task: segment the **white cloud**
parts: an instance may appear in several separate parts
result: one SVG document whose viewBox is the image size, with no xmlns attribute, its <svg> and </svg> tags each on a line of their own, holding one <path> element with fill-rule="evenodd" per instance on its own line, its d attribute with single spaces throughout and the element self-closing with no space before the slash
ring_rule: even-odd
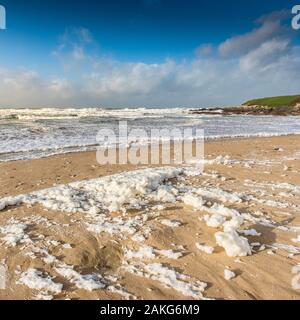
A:
<svg viewBox="0 0 300 320">
<path fill-rule="evenodd" d="M 90 91 L 96 95 L 119 94 L 126 94 L 130 95 L 135 94 L 147 94 L 159 89 L 163 82 L 172 72 L 175 65 L 172 61 L 168 61 L 162 64 L 129 63 L 117 68 L 114 68 L 104 75 L 100 73 L 94 73 L 86 79 L 90 85 Z"/>
<path fill-rule="evenodd" d="M 260 26 L 247 33 L 240 35 L 234 36 L 226 40 L 219 45 L 219 52 L 222 57 L 236 57 L 247 53 L 259 47 L 265 42 L 270 40 L 286 38 L 288 35 L 289 31 L 286 27 L 282 22 L 286 17 L 286 11 L 279 11 L 264 16 L 258 19 L 257 22 Z"/>
<path fill-rule="evenodd" d="M 8 70 L 2 69 L 0 73 L 2 80 L 4 86 L 10 87 L 16 90 L 24 90 L 22 89 L 29 90 L 34 89 L 40 85 L 40 82 L 39 77 L 37 72 L 28 70 L 24 71 L 14 72 L 12 72 Z"/>
<path fill-rule="evenodd" d="M 48 87 L 50 91 L 51 91 L 62 98 L 67 98 L 72 97 L 73 94 L 74 96 L 74 91 L 72 87 L 72 84 L 66 79 L 62 79 L 58 78 L 50 81 L 49 87 Z"/>
<path fill-rule="evenodd" d="M 17 106 L 21 107 L 28 106 L 52 106 L 59 105 L 63 102 L 69 103 L 68 99 L 73 100 L 75 91 L 71 84 L 68 80 L 59 78 L 53 79 L 44 79 L 38 72 L 30 70 L 22 70 L 14 71 L 6 69 L 0 69 L 0 92 L 1 102 L 0 106 L 4 107 L 11 106 Z"/>
<path fill-rule="evenodd" d="M 83 60 L 85 59 L 85 55 L 84 50 L 82 47 L 76 47 L 73 49 L 72 56 L 74 60 Z"/>
<path fill-rule="evenodd" d="M 212 44 L 202 44 L 202 45 L 197 48 L 196 48 L 195 52 L 197 56 L 202 57 L 200 56 L 205 56 L 210 55 L 213 51 L 214 49 Z"/>
<path fill-rule="evenodd" d="M 93 38 L 88 30 L 80 28 L 66 32 L 54 54 L 63 64 L 66 73 L 45 78 L 36 70 L 14 70 L 0 69 L 0 106 L 7 106 L 120 106 L 152 106 L 162 107 L 189 106 L 193 107 L 237 104 L 254 97 L 289 94 L 298 93 L 300 80 L 300 48 L 292 44 L 292 38 L 286 31 L 283 22 L 271 20 L 277 13 L 260 18 L 261 26 L 245 34 L 230 38 L 219 46 L 220 56 L 211 53 L 213 48 L 209 45 L 204 45 L 199 48 L 200 55 L 190 61 L 176 62 L 170 59 L 160 63 L 126 62 L 117 61 L 101 55 L 97 57 L 87 53 L 89 46 L 94 44 Z"/>
<path fill-rule="evenodd" d="M 52 52 L 53 56 L 58 59 L 62 66 L 64 71 L 72 71 L 78 64 L 82 64 L 86 60 L 88 60 L 89 56 L 87 52 L 96 45 L 96 44 L 91 33 L 88 29 L 80 27 L 78 28 L 73 27 L 71 28 L 67 28 L 62 36 L 60 36 L 58 45 Z"/>
<path fill-rule="evenodd" d="M 246 71 L 255 70 L 259 71 L 259 73 L 266 72 L 273 63 L 277 61 L 281 58 L 288 54 L 289 45 L 289 41 L 285 40 L 272 40 L 265 42 L 256 49 L 253 50 L 244 56 L 240 60 L 240 65 L 242 69 Z"/>
</svg>

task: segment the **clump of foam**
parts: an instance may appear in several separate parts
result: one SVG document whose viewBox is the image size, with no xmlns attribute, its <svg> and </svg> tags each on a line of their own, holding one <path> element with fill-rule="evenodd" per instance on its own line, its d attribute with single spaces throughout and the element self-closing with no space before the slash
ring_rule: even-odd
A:
<svg viewBox="0 0 300 320">
<path fill-rule="evenodd" d="M 163 202 L 174 203 L 176 200 L 176 196 L 178 192 L 177 189 L 173 188 L 169 186 L 160 186 L 157 190 L 153 195 L 152 197 L 154 201 L 161 202 L 165 203 Z"/>
<path fill-rule="evenodd" d="M 247 236 L 261 236 L 261 233 L 258 232 L 254 229 L 245 229 L 243 230 L 239 230 L 238 232 L 243 234 Z"/>
<path fill-rule="evenodd" d="M 176 252 L 170 249 L 165 249 L 161 250 L 156 250 L 157 253 L 169 259 L 177 259 L 183 256 L 184 255 L 180 252 Z"/>
<path fill-rule="evenodd" d="M 230 220 L 225 222 L 223 225 L 224 231 L 229 231 L 233 229 L 235 230 L 242 226 L 243 222 L 244 224 L 244 219 L 240 216 L 235 216 L 230 219 Z"/>
<path fill-rule="evenodd" d="M 155 263 L 151 264 L 141 264 L 136 266 L 132 265 L 127 265 L 123 268 L 128 272 L 135 274 L 135 275 L 152 279 L 158 281 L 163 284 L 168 288 L 174 289 L 179 292 L 185 296 L 191 297 L 197 299 L 203 299 L 203 293 L 208 284 L 200 281 L 194 281 L 188 276 L 180 273 L 159 263 Z"/>
<path fill-rule="evenodd" d="M 231 160 L 229 156 L 230 155 L 223 156 L 221 155 L 217 157 L 217 158 L 209 160 L 204 160 L 204 163 L 208 165 L 215 165 L 213 164 L 222 165 L 228 165 L 239 164 L 240 162 L 236 160 Z"/>
<path fill-rule="evenodd" d="M 190 296 L 196 298 L 202 298 L 202 293 L 208 285 L 203 282 L 198 281 L 194 283 L 186 282 L 182 280 L 190 280 L 187 276 L 180 274 L 174 270 L 163 266 L 163 265 L 156 263 L 154 264 L 145 265 L 145 271 L 149 273 L 151 278 L 157 280 L 174 289 L 180 292 L 186 296 Z"/>
<path fill-rule="evenodd" d="M 31 268 L 26 271 L 26 272 L 22 273 L 20 279 L 19 278 L 19 283 L 25 285 L 31 289 L 38 290 L 44 292 L 49 292 L 54 294 L 58 294 L 62 292 L 63 285 L 58 283 L 54 283 L 52 279 L 48 275 L 44 275 L 41 271 Z"/>
<path fill-rule="evenodd" d="M 144 242 L 146 239 L 144 235 L 139 233 L 135 233 L 137 234 L 133 235 L 131 239 L 134 241 L 139 242 Z"/>
<path fill-rule="evenodd" d="M 1 211 L 7 207 L 12 206 L 18 205 L 19 204 L 23 202 L 23 200 L 24 196 L 22 195 L 14 197 L 8 197 L 1 199 L 0 200 L 0 211 Z"/>
<path fill-rule="evenodd" d="M 0 227 L 0 233 L 4 235 L 4 237 L 0 238 L 9 246 L 16 246 L 18 242 L 22 241 L 23 240 L 29 239 L 28 235 L 24 232 L 27 228 L 27 224 L 21 223 L 13 219 L 11 219 L 7 225 L 2 227 Z"/>
<path fill-rule="evenodd" d="M 198 188 L 196 191 L 197 194 L 205 198 L 214 199 L 221 201 L 221 202 L 238 203 L 242 202 L 242 199 L 238 194 L 234 193 L 230 193 L 225 191 L 221 189 L 215 188 Z"/>
<path fill-rule="evenodd" d="M 209 215 L 205 215 L 204 218 L 203 218 L 207 225 L 208 226 L 214 228 L 218 228 L 222 226 L 226 220 L 226 219 L 223 215 L 219 214 L 214 214 L 210 216 Z"/>
<path fill-rule="evenodd" d="M 124 251 L 126 260 L 127 259 L 151 259 L 155 258 L 155 249 L 149 246 L 142 246 L 144 247 L 140 247 L 138 251 L 133 251 L 129 249 L 126 248 Z"/>
<path fill-rule="evenodd" d="M 211 207 L 206 209 L 206 211 L 210 212 L 212 214 L 219 214 L 224 216 L 225 217 L 233 217 L 240 216 L 240 214 L 237 210 L 226 207 L 222 204 L 214 203 Z"/>
<path fill-rule="evenodd" d="M 106 287 L 105 283 L 101 280 L 103 280 L 99 275 L 93 274 L 89 274 L 83 275 L 74 270 L 75 269 L 71 266 L 66 265 L 62 265 L 54 269 L 56 272 L 67 279 L 77 287 L 77 288 L 82 289 L 89 291 L 97 290 L 98 289 L 102 289 Z"/>
<path fill-rule="evenodd" d="M 224 277 L 226 280 L 230 280 L 236 277 L 236 274 L 232 271 L 230 269 L 226 268 L 224 271 Z"/>
<path fill-rule="evenodd" d="M 170 259 L 177 259 L 183 256 L 181 252 L 176 252 L 170 249 L 165 249 L 159 250 L 149 246 L 142 246 L 136 251 L 131 250 L 127 248 L 125 248 L 124 252 L 126 260 L 137 259 L 152 259 L 156 258 L 156 254 L 163 256 Z"/>
<path fill-rule="evenodd" d="M 229 257 L 234 257 L 251 255 L 251 248 L 249 244 L 247 239 L 238 235 L 238 233 L 234 230 L 227 231 L 223 232 L 217 232 L 215 235 L 216 240 L 217 244 L 221 246 L 225 249 L 226 253 Z"/>
<path fill-rule="evenodd" d="M 206 245 L 202 245 L 198 243 L 196 243 L 196 246 L 199 250 L 208 254 L 212 254 L 214 252 L 214 248 Z"/>
<path fill-rule="evenodd" d="M 117 286 L 111 285 L 107 287 L 107 290 L 113 293 L 117 294 L 121 296 L 126 300 L 137 300 L 137 297 L 134 295 L 126 291 L 125 289 L 118 285 Z"/>
<path fill-rule="evenodd" d="M 164 219 L 160 221 L 163 225 L 174 228 L 177 227 L 181 226 L 183 224 L 179 221 L 175 220 L 173 220 Z"/>
<path fill-rule="evenodd" d="M 186 194 L 186 195 L 182 197 L 182 201 L 187 205 L 195 208 L 196 209 L 203 209 L 204 202 L 202 198 L 200 197 L 198 197 L 192 194 Z"/>
<path fill-rule="evenodd" d="M 128 234 L 132 235 L 136 233 L 138 227 L 144 224 L 143 218 L 139 216 L 126 219 L 122 217 L 116 217 L 112 218 L 108 216 L 104 215 L 92 215 L 88 217 L 91 221 L 86 224 L 88 230 L 94 233 L 101 234 L 99 233 L 105 232 L 114 235 L 116 234 L 121 235 Z"/>
<path fill-rule="evenodd" d="M 271 247 L 279 249 L 286 251 L 291 254 L 300 254 L 300 247 L 297 247 L 292 245 L 277 243 L 273 243 Z"/>
</svg>

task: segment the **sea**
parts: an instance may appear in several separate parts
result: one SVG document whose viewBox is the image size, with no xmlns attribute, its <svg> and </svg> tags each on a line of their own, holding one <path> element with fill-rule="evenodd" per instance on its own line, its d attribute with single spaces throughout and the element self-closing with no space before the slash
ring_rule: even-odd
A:
<svg viewBox="0 0 300 320">
<path fill-rule="evenodd" d="M 276 136 L 294 134 L 300 134 L 300 116 L 272 116 L 222 115 L 222 112 L 213 115 L 193 114 L 189 108 L 171 108 L 159 109 L 137 108 L 110 109 L 98 108 L 32 108 L 23 109 L 0 109 L 0 162 L 8 161 L 38 158 L 65 153 L 95 150 L 99 143 L 96 136 L 104 129 L 113 130 L 117 136 L 120 122 L 127 122 L 128 132 L 134 129 L 142 129 L 145 134 L 140 134 L 135 143 L 148 144 L 152 133 L 153 129 L 166 130 L 178 129 L 182 131 L 190 129 L 192 133 L 191 138 L 199 132 L 203 132 L 206 140 L 236 137 Z M 160 135 L 157 139 L 168 138 Z M 120 142 L 126 140 L 121 137 Z M 104 146 L 108 146 L 106 141 Z"/>
</svg>

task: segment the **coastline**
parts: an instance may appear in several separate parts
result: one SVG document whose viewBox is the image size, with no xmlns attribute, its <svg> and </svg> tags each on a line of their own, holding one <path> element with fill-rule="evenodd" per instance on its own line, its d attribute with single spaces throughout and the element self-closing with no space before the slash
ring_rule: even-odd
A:
<svg viewBox="0 0 300 320">
<path fill-rule="evenodd" d="M 10 223 L 29 225 L 25 232 L 31 241 L 25 238 L 12 247 L 5 242 L 1 233 L 0 260 L 4 259 L 6 263 L 10 290 L 0 292 L 0 299 L 25 299 L 37 297 L 39 290 L 29 288 L 18 282 L 22 274 L 32 267 L 52 276 L 55 283 L 64 284 L 61 292 L 53 295 L 55 299 L 123 299 L 127 298 L 160 299 L 189 299 L 188 291 L 178 291 L 178 287 L 181 283 L 173 282 L 166 286 L 165 279 L 157 275 L 158 269 L 148 278 L 129 270 L 125 263 L 144 264 L 156 263 L 165 266 L 164 272 L 174 270 L 189 277 L 183 283 L 194 283 L 199 280 L 209 284 L 205 289 L 197 288 L 205 298 L 224 299 L 300 299 L 299 290 L 293 289 L 291 283 L 294 276 L 292 268 L 300 264 L 298 244 L 292 240 L 298 237 L 296 230 L 300 229 L 300 219 L 297 213 L 300 206 L 298 190 L 284 189 L 284 185 L 277 189 L 273 187 L 282 184 L 300 187 L 300 162 L 299 135 L 288 136 L 224 139 L 205 141 L 205 157 L 207 161 L 203 176 L 186 176 L 188 185 L 220 190 L 213 195 L 219 199 L 209 200 L 246 214 L 258 220 L 245 222 L 247 230 L 255 229 L 261 236 L 246 236 L 250 243 L 260 243 L 259 247 L 253 247 L 251 255 L 233 258 L 226 255 L 223 248 L 215 243 L 214 235 L 219 229 L 207 226 L 202 219 L 205 215 L 204 211 L 178 201 L 174 203 L 161 203 L 162 208 L 150 207 L 149 211 L 137 209 L 125 215 L 113 212 L 112 217 L 126 219 L 137 217 L 146 212 L 150 215 L 144 226 L 137 227 L 137 232 L 148 231 L 148 238 L 141 242 L 132 240 L 133 234 L 120 239 L 121 234 L 97 233 L 87 230 L 85 226 L 86 215 L 80 212 L 72 213 L 49 209 L 40 204 L 27 205 L 23 204 L 5 208 L 0 218 L 0 227 L 6 228 Z M 74 182 L 103 177 L 139 169 L 146 169 L 146 165 L 97 165 L 95 152 L 78 152 L 37 159 L 0 163 L 1 183 L 0 198 L 28 193 Z M 111 283 L 104 288 L 89 290 L 77 287 L 75 283 L 55 271 L 55 260 L 42 260 L 43 253 L 25 252 L 32 246 L 42 246 L 46 246 L 48 254 L 75 268 L 76 272 L 83 274 L 93 272 L 118 278 L 116 283 Z M 239 193 L 256 196 L 257 202 L 250 200 L 232 203 L 227 199 L 221 200 L 221 190 L 234 194 Z M 144 255 L 133 257 L 133 252 L 144 246 L 155 248 L 155 257 Z M 209 254 L 198 249 L 195 243 L 214 248 L 214 253 Z M 227 267 L 235 273 L 235 277 L 231 280 L 224 279 L 224 271 Z M 181 221 L 180 227 L 171 226 L 173 221 Z M 168 250 L 169 257 L 161 255 L 162 250 Z M 164 219 L 170 222 L 169 226 L 160 223 Z M 126 257 L 125 252 L 130 249 L 131 258 Z M 174 258 L 176 252 L 182 252 L 182 256 Z M 272 223 L 268 226 L 263 222 L 263 218 Z M 273 272 L 269 273 L 269 265 L 272 264 Z M 278 203 L 288 203 L 287 208 Z"/>
<path fill-rule="evenodd" d="M 299 136 L 300 132 L 288 133 L 265 133 L 264 132 L 257 134 L 241 134 L 231 135 L 225 136 L 227 135 L 221 135 L 204 137 L 205 144 L 206 143 L 217 141 L 240 140 L 255 139 L 263 138 L 282 137 Z M 18 159 L 0 160 L 0 164 L 3 163 L 19 161 L 28 161 L 38 159 L 43 159 L 70 154 L 83 153 L 95 153 L 99 146 L 95 144 L 91 145 L 79 146 L 72 146 L 64 148 L 66 149 L 75 149 L 80 147 L 85 149 L 80 150 L 76 150 L 59 152 L 55 152 L 45 155 L 31 157 L 27 156 L 23 159 Z M 145 146 L 149 146 L 149 142 L 145 142 L 137 145 L 139 147 L 144 148 Z M 123 149 L 128 147 L 120 147 L 120 145 L 117 149 L 121 148 Z M 104 147 L 110 149 L 115 147 L 112 147 L 108 146 L 109 147 Z M 10 154 L 8 153 L 2 153 L 1 155 Z M 188 140 L 178 140 L 183 142 Z M 20 153 L 26 152 L 21 150 Z M 194 141 L 197 139 L 193 138 L 192 140 Z"/>
<path fill-rule="evenodd" d="M 112 165 L 99 165 L 96 160 L 96 150 L 91 151 L 85 151 L 71 152 L 31 159 L 7 161 L 0 162 L 0 181 L 4 187 L 0 191 L 0 197 L 19 194 L 25 192 L 30 192 L 38 189 L 51 187 L 53 184 L 66 183 L 83 180 L 125 171 L 133 170 L 145 167 L 145 165 L 133 165 L 129 164 L 125 165 L 120 164 Z M 245 143 L 252 142 L 252 146 L 263 141 L 267 145 L 280 145 L 282 139 L 283 143 L 291 142 L 291 145 L 296 144 L 300 138 L 300 134 L 288 134 L 284 135 L 261 137 L 238 137 L 230 138 L 225 137 L 205 140 L 205 159 L 208 154 L 216 157 L 221 154 L 233 157 L 240 153 L 232 152 L 231 143 L 237 143 L 244 146 Z M 31 188 L 23 188 L 22 182 L 27 180 L 28 171 L 32 179 Z M 6 176 L 11 176 L 6 185 L 2 180 Z M 39 180 L 43 178 L 48 182 L 39 184 Z M 52 176 L 55 171 L 55 177 Z"/>
<path fill-rule="evenodd" d="M 215 115 L 219 114 L 224 115 L 241 115 L 272 116 L 300 116 L 300 104 L 298 103 L 294 105 L 285 106 L 283 103 L 282 106 L 280 106 L 255 105 L 253 104 L 251 105 L 245 104 L 241 106 L 216 108 L 208 109 L 209 108 L 198 109 L 194 109 L 190 111 L 193 114 L 204 114 L 208 115 L 211 114 Z"/>
</svg>

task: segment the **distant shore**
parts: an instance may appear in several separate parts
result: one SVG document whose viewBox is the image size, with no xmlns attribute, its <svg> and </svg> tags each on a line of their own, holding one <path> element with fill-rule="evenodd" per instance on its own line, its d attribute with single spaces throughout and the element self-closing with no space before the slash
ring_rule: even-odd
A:
<svg viewBox="0 0 300 320">
<path fill-rule="evenodd" d="M 198 109 L 193 109 L 189 112 L 193 114 L 216 115 L 257 115 L 288 116 L 300 116 L 300 104 L 299 104 L 295 106 L 281 107 L 274 107 L 254 105 L 250 106 L 240 106 L 224 108 L 216 108 L 208 109 L 210 108 Z"/>
<path fill-rule="evenodd" d="M 240 106 L 231 107 L 225 108 L 201 109 L 197 109 L 191 110 L 191 113 L 196 114 L 211 114 L 234 115 L 263 115 L 286 116 L 300 116 L 300 95 L 295 95 L 293 96 L 283 96 L 269 97 L 258 99 L 250 100 L 244 103 Z"/>
</svg>

